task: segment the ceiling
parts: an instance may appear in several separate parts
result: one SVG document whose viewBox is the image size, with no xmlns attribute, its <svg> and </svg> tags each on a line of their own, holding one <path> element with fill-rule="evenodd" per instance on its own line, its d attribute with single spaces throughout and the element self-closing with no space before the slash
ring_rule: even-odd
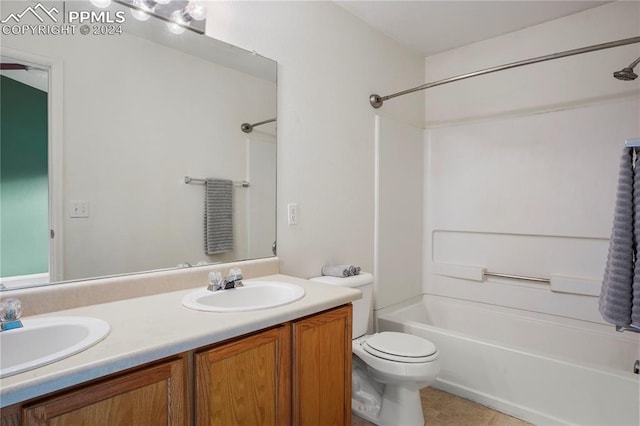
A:
<svg viewBox="0 0 640 426">
<path fill-rule="evenodd" d="M 412 50 L 427 56 L 556 19 L 607 3 L 607 1 L 582 1 L 578 0 L 560 1 L 484 1 L 480 0 L 462 1 L 410 1 L 398 0 L 364 1 L 336 1 L 336 3 L 354 15 L 396 41 Z"/>
</svg>

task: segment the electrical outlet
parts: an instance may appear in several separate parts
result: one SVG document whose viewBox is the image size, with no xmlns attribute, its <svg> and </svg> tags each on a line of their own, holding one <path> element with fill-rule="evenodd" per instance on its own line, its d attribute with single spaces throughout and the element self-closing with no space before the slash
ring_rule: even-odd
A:
<svg viewBox="0 0 640 426">
<path fill-rule="evenodd" d="M 70 218 L 89 218 L 89 202 L 82 200 L 77 200 L 75 201 L 70 201 Z"/>
<path fill-rule="evenodd" d="M 298 207 L 296 203 L 290 203 L 287 205 L 288 217 L 288 226 L 297 225 L 298 221 Z"/>
</svg>

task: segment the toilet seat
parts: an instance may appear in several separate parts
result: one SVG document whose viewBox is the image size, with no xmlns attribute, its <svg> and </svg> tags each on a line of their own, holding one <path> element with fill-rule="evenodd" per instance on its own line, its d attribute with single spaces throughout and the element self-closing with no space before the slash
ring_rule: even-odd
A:
<svg viewBox="0 0 640 426">
<path fill-rule="evenodd" d="M 377 351 L 372 346 L 368 346 L 366 342 L 378 334 L 366 335 L 353 340 L 352 353 L 366 364 L 368 373 L 377 381 L 387 384 L 391 383 L 400 384 L 405 387 L 414 384 L 421 384 L 425 382 L 431 382 L 438 374 L 440 367 L 439 352 L 436 347 L 435 352 L 429 356 L 407 357 L 387 353 L 377 350 L 378 354 L 370 353 Z M 422 341 L 430 343 L 426 339 L 418 338 L 422 344 Z M 402 352 L 386 348 L 390 352 Z M 411 336 L 404 333 L 398 333 L 402 336 Z M 376 339 L 374 339 L 372 344 L 376 345 Z M 424 351 L 416 351 L 426 353 L 430 350 Z M 399 338 L 405 337 L 395 336 Z"/>
<path fill-rule="evenodd" d="M 432 361 L 433 355 L 437 353 L 437 349 L 434 344 L 427 340 L 420 337 L 405 333 L 391 332 L 381 332 L 368 337 L 362 344 L 362 348 L 368 353 L 372 355 L 386 360 L 405 363 L 422 363 Z"/>
</svg>

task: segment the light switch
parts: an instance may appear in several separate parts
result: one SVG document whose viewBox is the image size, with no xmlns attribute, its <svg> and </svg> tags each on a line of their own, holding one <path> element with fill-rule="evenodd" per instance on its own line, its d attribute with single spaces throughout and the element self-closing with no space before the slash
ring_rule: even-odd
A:
<svg viewBox="0 0 640 426">
<path fill-rule="evenodd" d="M 290 203 L 287 205 L 288 211 L 288 226 L 297 225 L 298 221 L 298 208 L 296 203 Z"/>
<path fill-rule="evenodd" d="M 70 201 L 70 218 L 89 218 L 89 202 L 82 200 L 76 200 L 74 201 Z"/>
</svg>

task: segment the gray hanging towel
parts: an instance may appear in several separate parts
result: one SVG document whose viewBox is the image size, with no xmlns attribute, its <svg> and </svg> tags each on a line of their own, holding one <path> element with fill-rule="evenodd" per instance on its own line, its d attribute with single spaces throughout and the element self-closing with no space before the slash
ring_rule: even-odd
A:
<svg viewBox="0 0 640 426">
<path fill-rule="evenodd" d="M 640 252 L 640 165 L 637 160 L 634 169 L 634 186 L 633 190 L 634 208 L 634 241 L 635 271 L 633 279 L 632 293 L 631 326 L 640 327 L 640 261 L 638 261 L 638 256 Z M 636 150 L 636 158 L 638 153 Z"/>
<path fill-rule="evenodd" d="M 633 299 L 632 291 L 634 279 L 635 248 L 634 239 L 634 202 L 640 206 L 640 201 L 634 199 L 634 187 L 633 150 L 625 147 L 621 159 L 612 232 L 599 303 L 599 310 L 602 316 L 607 322 L 619 326 L 628 326 L 631 322 L 631 318 Z M 638 192 L 636 198 L 640 198 L 640 192 Z M 640 299 L 636 299 L 636 303 L 640 304 Z M 635 231 L 640 233 L 640 228 Z"/>
<path fill-rule="evenodd" d="M 215 254 L 233 251 L 233 183 L 231 180 L 215 179 L 206 179 L 205 184 L 204 233 L 204 250 L 206 254 Z"/>
</svg>

